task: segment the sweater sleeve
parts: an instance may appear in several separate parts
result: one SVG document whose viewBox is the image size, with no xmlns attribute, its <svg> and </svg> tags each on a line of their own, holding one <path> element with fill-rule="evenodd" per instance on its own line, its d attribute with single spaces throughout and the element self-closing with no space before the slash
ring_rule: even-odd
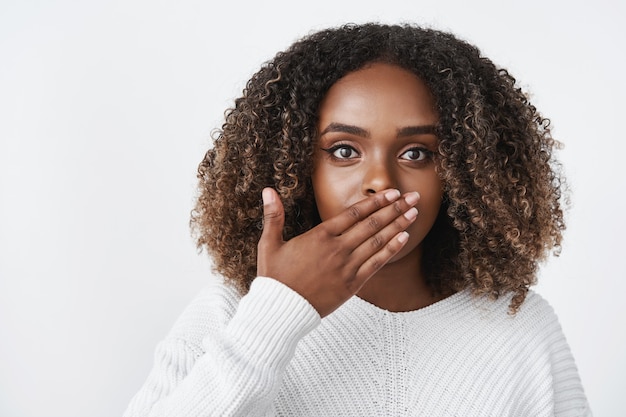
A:
<svg viewBox="0 0 626 417">
<path fill-rule="evenodd" d="M 592 414 L 587 401 L 574 359 L 557 317 L 551 306 L 537 294 L 530 294 L 528 302 L 531 306 L 534 326 L 538 331 L 527 331 L 529 339 L 525 345 L 527 362 L 524 383 L 520 384 L 520 388 L 526 397 L 525 402 L 525 409 L 518 415 L 548 415 L 562 417 L 591 417 Z"/>
<path fill-rule="evenodd" d="M 224 325 L 211 330 L 202 340 L 201 347 L 190 342 L 179 329 L 174 329 L 171 335 L 157 347 L 154 367 L 147 381 L 131 402 L 123 417 L 166 417 L 251 416 L 271 416 L 271 404 L 278 392 L 284 371 L 294 354 L 298 341 L 319 324 L 320 318 L 317 312 L 305 299 L 285 285 L 271 278 L 259 277 L 253 281 L 249 293 L 241 299 L 232 318 L 224 321 Z M 189 320 L 183 320 L 183 325 L 189 326 Z"/>
<path fill-rule="evenodd" d="M 574 358 L 555 314 L 554 316 L 554 329 L 552 334 L 548 335 L 546 339 L 551 339 L 550 359 L 551 363 L 550 369 L 552 374 L 552 387 L 554 394 L 554 415 L 562 417 L 591 417 L 592 413 L 589 407 L 582 385 Z"/>
</svg>

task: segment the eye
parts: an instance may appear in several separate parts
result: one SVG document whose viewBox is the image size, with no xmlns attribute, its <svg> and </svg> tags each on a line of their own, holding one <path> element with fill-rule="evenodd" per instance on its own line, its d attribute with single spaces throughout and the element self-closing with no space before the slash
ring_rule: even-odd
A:
<svg viewBox="0 0 626 417">
<path fill-rule="evenodd" d="M 352 146 L 346 145 L 338 145 L 325 149 L 321 149 L 323 150 L 331 155 L 333 158 L 343 160 L 357 158 L 359 155 L 357 151 Z"/>
<path fill-rule="evenodd" d="M 414 147 L 407 150 L 400 155 L 400 158 L 405 160 L 412 161 L 424 161 L 432 156 L 432 151 L 424 148 Z"/>
</svg>

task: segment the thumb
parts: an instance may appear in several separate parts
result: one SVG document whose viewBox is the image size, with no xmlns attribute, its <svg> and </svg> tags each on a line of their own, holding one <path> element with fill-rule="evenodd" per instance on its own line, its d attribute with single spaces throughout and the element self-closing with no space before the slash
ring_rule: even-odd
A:
<svg viewBox="0 0 626 417">
<path fill-rule="evenodd" d="M 263 204 L 263 229 L 260 241 L 261 242 L 270 244 L 283 241 L 284 216 L 284 208 L 276 191 L 271 188 L 264 188 L 262 192 Z"/>
</svg>

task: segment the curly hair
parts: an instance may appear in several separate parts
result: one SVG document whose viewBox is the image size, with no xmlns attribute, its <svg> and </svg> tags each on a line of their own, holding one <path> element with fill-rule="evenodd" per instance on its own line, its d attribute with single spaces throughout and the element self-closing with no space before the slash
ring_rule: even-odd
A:
<svg viewBox="0 0 626 417">
<path fill-rule="evenodd" d="M 199 248 L 205 248 L 213 259 L 215 269 L 244 294 L 256 275 L 257 244 L 262 230 L 262 188 L 273 187 L 280 194 L 286 213 L 284 235 L 286 240 L 310 229 L 320 222 L 315 203 L 311 181 L 318 109 L 322 99 L 333 84 L 347 74 L 375 61 L 396 65 L 412 72 L 429 87 L 435 99 L 439 116 L 437 169 L 444 185 L 444 200 L 437 220 L 424 241 L 423 268 L 433 292 L 447 294 L 468 288 L 476 295 L 488 295 L 494 298 L 512 292 L 511 312 L 516 312 L 525 299 L 529 286 L 535 283 L 538 264 L 551 251 L 558 254 L 564 228 L 562 201 L 563 179 L 553 153 L 558 144 L 551 136 L 549 120 L 542 117 L 506 70 L 498 68 L 475 47 L 445 32 L 408 25 L 373 24 L 347 25 L 318 32 L 301 39 L 266 63 L 248 82 L 242 95 L 226 113 L 225 122 L 198 168 L 199 194 L 191 221 Z"/>
</svg>

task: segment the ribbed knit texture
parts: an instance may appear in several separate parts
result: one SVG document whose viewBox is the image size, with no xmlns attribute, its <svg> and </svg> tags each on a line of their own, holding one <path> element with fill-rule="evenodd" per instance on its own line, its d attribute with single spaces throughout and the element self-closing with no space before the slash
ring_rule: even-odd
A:
<svg viewBox="0 0 626 417">
<path fill-rule="evenodd" d="M 154 369 L 127 409 L 125 417 L 276 416 L 585 416 L 591 415 L 572 356 L 553 310 L 541 297 L 531 291 L 516 316 L 508 315 L 508 296 L 495 301 L 485 298 L 474 298 L 466 290 L 421 310 L 392 314 L 355 296 L 323 321 L 306 300 L 276 280 L 260 277 L 254 281 L 249 293 L 241 299 L 235 290 L 222 283 L 213 283 L 190 304 L 167 337 L 157 348 Z"/>
</svg>

